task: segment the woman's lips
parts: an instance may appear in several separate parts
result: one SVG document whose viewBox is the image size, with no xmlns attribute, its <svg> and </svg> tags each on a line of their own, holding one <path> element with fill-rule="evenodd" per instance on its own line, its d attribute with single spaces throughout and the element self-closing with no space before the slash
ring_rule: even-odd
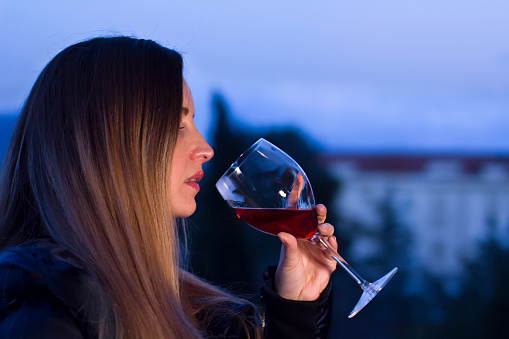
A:
<svg viewBox="0 0 509 339">
<path fill-rule="evenodd" d="M 202 171 L 200 171 L 196 173 L 191 177 L 186 180 L 185 179 L 185 184 L 186 184 L 192 187 L 198 191 L 200 190 L 200 188 L 198 182 L 203 178 L 204 172 Z"/>
</svg>

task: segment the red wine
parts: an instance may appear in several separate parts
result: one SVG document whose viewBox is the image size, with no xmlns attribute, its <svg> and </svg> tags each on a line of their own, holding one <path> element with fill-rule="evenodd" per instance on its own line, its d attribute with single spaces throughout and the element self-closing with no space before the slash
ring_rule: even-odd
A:
<svg viewBox="0 0 509 339">
<path fill-rule="evenodd" d="M 276 236 L 280 232 L 286 232 L 291 234 L 298 238 L 308 238 L 314 234 L 317 230 L 317 215 L 315 209 L 276 209 L 240 208 L 233 208 L 237 216 L 251 226 L 259 230 Z"/>
</svg>

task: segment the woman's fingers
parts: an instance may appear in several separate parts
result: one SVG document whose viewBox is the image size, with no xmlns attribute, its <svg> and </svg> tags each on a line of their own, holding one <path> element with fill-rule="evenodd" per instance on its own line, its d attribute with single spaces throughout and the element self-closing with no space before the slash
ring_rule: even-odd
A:
<svg viewBox="0 0 509 339">
<path fill-rule="evenodd" d="M 327 212 L 327 208 L 322 204 L 316 206 L 317 216 L 319 225 L 318 228 L 318 232 L 328 240 L 329 245 L 331 245 L 333 249 L 337 250 L 338 244 L 335 236 L 334 235 L 334 227 L 330 224 L 325 222 Z"/>
<path fill-rule="evenodd" d="M 332 249 L 336 252 L 338 248 L 338 244 L 335 236 L 334 235 L 334 228 L 331 224 L 325 223 L 320 225 L 319 224 L 318 230 L 319 234 L 323 236 L 330 247 Z M 327 259 L 331 259 L 333 258 L 329 258 Z"/>
<path fill-rule="evenodd" d="M 318 221 L 319 224 L 323 224 L 325 222 L 327 213 L 327 209 L 323 204 L 319 204 L 316 206 L 316 210 Z"/>
<path fill-rule="evenodd" d="M 330 246 L 337 251 L 338 247 L 338 245 L 337 240 L 335 236 L 331 236 L 328 238 L 328 242 Z"/>
<path fill-rule="evenodd" d="M 302 174 L 298 173 L 295 178 L 287 201 L 287 208 L 293 208 L 297 207 L 299 198 L 300 197 L 302 188 L 304 184 L 304 179 Z"/>
<path fill-rule="evenodd" d="M 323 224 L 321 224 L 318 226 L 318 230 L 321 235 L 326 237 L 330 237 L 333 236 L 334 232 L 334 226 L 330 225 L 332 224 L 325 223 Z"/>
</svg>

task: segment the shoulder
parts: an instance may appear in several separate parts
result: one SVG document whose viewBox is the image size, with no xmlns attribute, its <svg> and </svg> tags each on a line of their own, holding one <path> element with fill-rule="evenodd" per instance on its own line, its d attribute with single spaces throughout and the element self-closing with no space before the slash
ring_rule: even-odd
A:
<svg viewBox="0 0 509 339">
<path fill-rule="evenodd" d="M 84 338 L 75 318 L 70 314 L 66 307 L 50 295 L 40 294 L 27 300 L 18 300 L 7 307 L 1 307 L 0 324 L 0 337 L 5 338 L 29 338 L 34 339 L 41 338 Z"/>
<path fill-rule="evenodd" d="M 19 338 L 78 338 L 82 337 L 79 324 L 79 318 L 71 305 L 78 303 L 75 291 L 79 290 L 80 280 L 79 269 L 60 255 L 61 251 L 55 243 L 44 241 L 39 241 L 6 250 L 0 253 L 0 337 Z"/>
</svg>

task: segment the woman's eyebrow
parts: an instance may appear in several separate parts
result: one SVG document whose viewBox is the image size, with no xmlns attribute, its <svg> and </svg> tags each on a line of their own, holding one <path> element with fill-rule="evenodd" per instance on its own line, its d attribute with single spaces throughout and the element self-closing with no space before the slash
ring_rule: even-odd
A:
<svg viewBox="0 0 509 339">
<path fill-rule="evenodd" d="M 185 115 L 189 114 L 189 109 L 186 107 L 182 107 L 182 113 Z"/>
</svg>

